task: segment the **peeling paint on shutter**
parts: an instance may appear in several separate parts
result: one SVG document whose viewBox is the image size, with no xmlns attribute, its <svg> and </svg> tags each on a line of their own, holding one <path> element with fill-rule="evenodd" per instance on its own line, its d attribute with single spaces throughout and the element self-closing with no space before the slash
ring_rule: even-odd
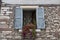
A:
<svg viewBox="0 0 60 40">
<path fill-rule="evenodd" d="M 16 8 L 15 11 L 15 28 L 18 29 L 22 29 L 23 19 L 23 13 L 22 8 Z"/>
<path fill-rule="evenodd" d="M 45 24 L 44 15 L 44 8 L 42 7 L 36 9 L 36 14 L 37 26 L 38 30 L 40 27 L 40 29 L 44 29 L 45 28 Z"/>
</svg>

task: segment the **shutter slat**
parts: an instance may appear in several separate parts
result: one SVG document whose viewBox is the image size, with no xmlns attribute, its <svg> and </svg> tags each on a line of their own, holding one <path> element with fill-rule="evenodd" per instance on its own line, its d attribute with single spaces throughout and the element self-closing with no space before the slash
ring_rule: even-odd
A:
<svg viewBox="0 0 60 40">
<path fill-rule="evenodd" d="M 36 14 L 37 24 L 37 28 L 44 29 L 45 28 L 45 24 L 44 15 L 44 8 L 43 7 L 41 8 L 37 8 L 36 12 L 37 10 Z"/>
<path fill-rule="evenodd" d="M 15 19 L 15 28 L 17 29 L 22 28 L 22 23 L 21 25 L 22 20 L 20 19 Z"/>
<path fill-rule="evenodd" d="M 22 8 L 16 8 L 15 11 L 15 28 L 18 29 L 22 29 L 23 19 L 23 17 Z"/>
<path fill-rule="evenodd" d="M 22 16 L 22 10 L 21 12 L 22 8 L 16 8 L 15 13 L 15 18 L 21 18 Z"/>
<path fill-rule="evenodd" d="M 38 15 L 36 15 L 40 18 L 44 18 L 44 9 L 43 8 L 39 8 L 37 9 L 38 13 L 37 11 Z"/>
</svg>

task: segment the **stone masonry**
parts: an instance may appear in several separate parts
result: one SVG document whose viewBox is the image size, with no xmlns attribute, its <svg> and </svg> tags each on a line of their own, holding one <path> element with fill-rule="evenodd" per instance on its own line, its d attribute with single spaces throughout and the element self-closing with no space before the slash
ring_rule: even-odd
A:
<svg viewBox="0 0 60 40">
<path fill-rule="evenodd" d="M 37 35 L 35 40 L 60 40 L 60 6 L 52 6 L 48 7 L 50 6 L 44 6 L 46 7 L 42 6 L 44 7 L 45 17 L 45 29 L 40 29 L 40 32 L 37 32 L 36 35 Z M 12 10 L 12 13 L 8 13 L 10 14 L 8 16 L 5 12 L 4 14 L 2 13 L 1 12 L 0 17 L 2 16 L 3 18 L 0 18 L 0 22 L 0 27 L 4 27 L 2 28 L 0 28 L 0 40 L 22 40 L 21 33 L 22 35 L 22 33 L 15 29 L 14 26 L 14 14 Z M 9 10 L 8 8 L 6 11 Z M 7 15 L 8 18 L 6 18 Z M 12 9 L 13 10 L 13 6 Z M 3 10 L 2 8 L 1 10 Z M 10 11 L 11 11 L 11 10 L 10 9 Z M 4 17 L 4 16 L 5 16 L 6 17 Z M 26 38 L 26 40 L 27 40 L 27 39 Z M 31 39 L 30 38 L 30 40 L 31 40 Z"/>
</svg>

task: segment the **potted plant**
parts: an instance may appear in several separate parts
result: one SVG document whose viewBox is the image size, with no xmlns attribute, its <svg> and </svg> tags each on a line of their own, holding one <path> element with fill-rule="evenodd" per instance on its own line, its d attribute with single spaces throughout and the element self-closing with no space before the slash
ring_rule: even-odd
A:
<svg viewBox="0 0 60 40">
<path fill-rule="evenodd" d="M 31 23 L 27 24 L 23 27 L 23 37 L 27 37 L 25 36 L 29 34 L 28 33 L 31 35 L 29 36 L 34 38 L 36 33 L 35 30 L 35 25 Z"/>
</svg>

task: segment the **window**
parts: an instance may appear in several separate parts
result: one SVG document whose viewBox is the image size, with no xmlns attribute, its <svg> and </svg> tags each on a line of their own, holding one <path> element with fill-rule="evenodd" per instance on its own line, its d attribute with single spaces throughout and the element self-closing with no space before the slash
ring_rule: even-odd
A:
<svg viewBox="0 0 60 40">
<path fill-rule="evenodd" d="M 30 22 L 31 22 L 37 26 L 36 28 L 40 29 L 44 29 L 45 27 L 45 26 L 44 13 L 44 7 L 38 7 L 40 8 L 36 8 L 33 10 L 27 9 L 29 10 L 25 10 L 22 8 L 16 8 L 15 11 L 15 28 L 18 29 L 22 29 L 23 26 Z"/>
<path fill-rule="evenodd" d="M 31 23 L 35 25 L 36 26 L 36 9 L 31 9 L 27 8 L 29 9 L 23 9 L 23 26 L 25 26 L 27 24 Z M 36 28 L 37 27 L 35 27 L 35 28 Z"/>
</svg>

